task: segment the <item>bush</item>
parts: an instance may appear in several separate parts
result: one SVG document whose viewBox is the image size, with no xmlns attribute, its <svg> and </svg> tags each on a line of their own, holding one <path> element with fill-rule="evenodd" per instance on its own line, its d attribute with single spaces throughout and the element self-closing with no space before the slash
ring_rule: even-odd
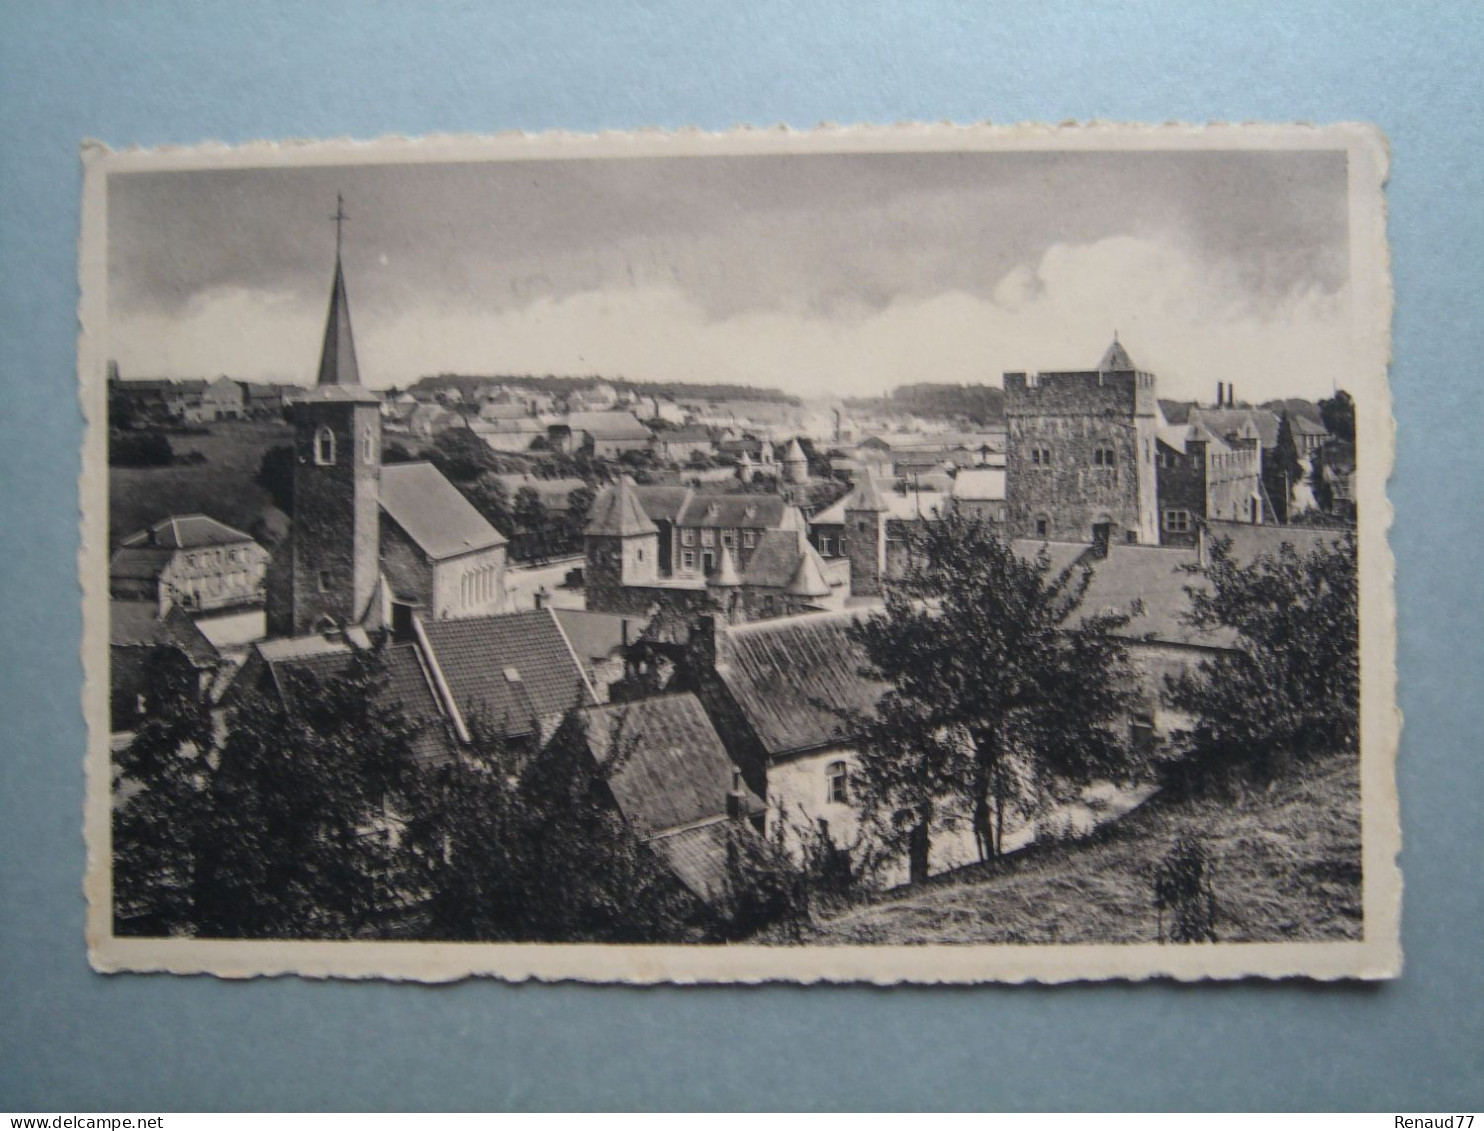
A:
<svg viewBox="0 0 1484 1131">
<path fill-rule="evenodd" d="M 1158 917 L 1158 937 L 1160 942 L 1189 943 L 1216 941 L 1215 925 L 1217 908 L 1210 856 L 1203 842 L 1195 836 L 1180 836 L 1154 869 L 1153 883 L 1154 903 Z"/>
<path fill-rule="evenodd" d="M 129 467 L 163 467 L 172 465 L 177 461 L 169 438 L 157 432 L 139 434 L 115 434 L 110 437 L 109 450 L 109 463 L 114 466 Z"/>
</svg>

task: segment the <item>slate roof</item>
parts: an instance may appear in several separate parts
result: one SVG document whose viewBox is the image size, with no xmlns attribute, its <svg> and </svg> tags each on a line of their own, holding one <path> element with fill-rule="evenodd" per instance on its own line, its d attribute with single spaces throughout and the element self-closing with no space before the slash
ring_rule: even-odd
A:
<svg viewBox="0 0 1484 1131">
<path fill-rule="evenodd" d="M 382 510 L 434 561 L 476 551 L 504 545 L 506 540 L 431 463 L 424 462 L 385 464 L 381 469 L 380 502 Z"/>
<path fill-rule="evenodd" d="M 607 783 L 623 816 L 652 834 L 725 815 L 734 767 L 708 715 L 693 694 L 687 693 L 590 708 L 583 712 L 589 749 L 601 765 L 616 756 L 616 768 L 608 774 Z M 763 801 L 748 793 L 749 811 L 758 812 L 764 808 Z"/>
<path fill-rule="evenodd" d="M 1011 539 L 1010 546 L 1013 551 L 1027 560 L 1036 558 L 1044 548 L 1049 559 L 1051 576 L 1055 576 L 1089 552 L 1091 547 L 1089 543 L 1067 542 L 1051 542 L 1029 539 Z"/>
<path fill-rule="evenodd" d="M 425 764 L 450 760 L 454 754 L 453 745 L 429 675 L 415 646 L 401 643 L 383 648 L 381 658 L 386 667 L 387 682 L 381 696 L 383 706 L 397 709 L 407 721 L 420 727 L 411 744 L 417 759 Z M 288 710 L 296 709 L 294 673 L 304 673 L 321 682 L 343 676 L 349 669 L 355 653 L 348 649 L 273 661 L 269 663 L 273 681 Z"/>
<path fill-rule="evenodd" d="M 711 443 L 712 439 L 709 430 L 701 426 L 686 426 L 678 428 L 660 431 L 655 433 L 653 438 L 659 443 L 678 442 L 694 443 L 699 442 Z"/>
<path fill-rule="evenodd" d="M 1329 431 L 1322 422 L 1316 421 L 1301 413 L 1288 413 L 1290 428 L 1294 435 L 1329 436 Z"/>
<path fill-rule="evenodd" d="M 430 667 L 442 678 L 458 712 L 469 722 L 471 713 L 503 728 L 508 738 L 532 734 L 536 721 L 568 711 L 580 702 L 591 703 L 596 699 L 582 666 L 552 610 L 540 609 L 493 616 L 419 622 L 430 652 Z"/>
<path fill-rule="evenodd" d="M 122 540 L 121 545 L 125 547 L 158 547 L 170 549 L 189 549 L 221 545 L 230 545 L 253 541 L 250 535 L 202 514 L 190 514 L 178 516 L 171 516 L 161 520 L 145 530 L 135 532 Z"/>
<path fill-rule="evenodd" d="M 829 595 L 831 591 L 830 585 L 824 576 L 822 559 L 808 542 L 804 540 L 795 573 L 786 588 L 788 595 L 807 598 L 821 598 Z"/>
<path fill-rule="evenodd" d="M 657 533 L 658 529 L 643 508 L 633 485 L 626 479 L 620 479 L 618 483 L 605 487 L 594 499 L 584 533 L 591 536 L 614 536 L 627 537 Z"/>
<path fill-rule="evenodd" d="M 676 520 L 676 525 L 687 527 L 737 528 L 778 528 L 784 524 L 789 508 L 781 496 L 764 494 L 693 493 L 685 504 Z"/>
<path fill-rule="evenodd" d="M 629 412 L 616 411 L 612 412 L 576 412 L 568 414 L 561 422 L 567 425 L 573 432 L 584 431 L 598 440 L 647 440 L 652 432 Z"/>
<path fill-rule="evenodd" d="M 592 662 L 607 659 L 625 644 L 625 624 L 627 624 L 627 641 L 637 641 L 647 625 L 647 618 L 581 609 L 554 608 L 552 611 L 578 658 Z"/>
<path fill-rule="evenodd" d="M 734 558 L 729 547 L 722 545 L 719 561 L 711 576 L 706 579 L 706 586 L 713 588 L 734 588 L 740 586 L 741 582 L 738 576 Z"/>
<path fill-rule="evenodd" d="M 1112 545 L 1105 560 L 1091 560 L 1092 578 L 1079 609 L 1085 616 L 1108 612 L 1132 615 L 1129 624 L 1118 634 L 1131 638 L 1149 636 L 1160 642 L 1217 647 L 1229 646 L 1236 638 L 1230 630 L 1199 631 L 1182 620 L 1191 609 L 1187 588 L 1206 588 L 1209 584 L 1202 574 L 1185 572 L 1183 567 L 1197 563 L 1198 555 L 1194 549 L 1122 545 Z"/>
<path fill-rule="evenodd" d="M 654 521 L 667 521 L 674 523 L 692 494 L 690 487 L 667 484 L 647 484 L 634 486 L 634 491 L 646 514 Z"/>
<path fill-rule="evenodd" d="M 111 600 L 110 605 L 110 645 L 117 647 L 176 647 L 198 668 L 210 666 L 219 659 L 219 652 L 200 631 L 190 617 L 177 607 L 172 607 L 162 618 L 158 614 L 158 606 L 152 601 Z"/>
<path fill-rule="evenodd" d="M 782 462 L 807 463 L 807 458 L 796 436 L 790 442 L 782 457 Z"/>
<path fill-rule="evenodd" d="M 770 530 L 764 532 L 750 558 L 741 579 L 742 583 L 748 586 L 764 587 L 782 590 L 789 586 L 798 572 L 801 559 L 808 554 L 818 555 L 801 532 L 794 530 Z M 827 585 L 823 593 L 829 593 Z"/>
<path fill-rule="evenodd" d="M 854 618 L 854 612 L 811 614 L 756 622 L 719 631 L 716 671 L 770 757 L 813 749 L 838 742 L 842 721 L 830 708 L 872 709 L 886 686 L 859 674 L 866 661 L 862 648 L 847 638 L 846 631 Z"/>
<path fill-rule="evenodd" d="M 1205 537 L 1212 541 L 1229 539 L 1233 558 L 1243 564 L 1248 564 L 1260 557 L 1276 555 L 1284 543 L 1291 544 L 1299 555 L 1306 555 L 1323 546 L 1338 543 L 1345 535 L 1345 530 L 1314 527 L 1301 527 L 1266 525 L 1218 521 L 1209 521 Z"/>
<path fill-rule="evenodd" d="M 125 546 L 116 551 L 109 560 L 109 583 L 128 582 L 154 582 L 177 551 L 173 549 L 146 546 L 138 547 Z"/>
<path fill-rule="evenodd" d="M 1132 371 L 1136 368 L 1129 355 L 1115 334 L 1114 339 L 1103 355 L 1097 369 L 1102 372 L 1123 372 Z"/>
<path fill-rule="evenodd" d="M 969 501 L 1003 501 L 1006 497 L 1006 471 L 1000 468 L 961 469 L 953 480 L 952 498 Z"/>
<path fill-rule="evenodd" d="M 1198 423 L 1222 438 L 1239 433 L 1249 419 L 1257 431 L 1264 449 L 1276 447 L 1279 425 L 1277 414 L 1267 409 L 1213 409 L 1196 406 L 1189 411 L 1189 422 L 1193 425 Z"/>
<path fill-rule="evenodd" d="M 904 521 L 942 517 L 948 496 L 944 492 L 928 491 L 909 491 L 905 493 L 892 489 L 882 490 L 868 477 L 848 495 L 817 514 L 810 520 L 812 525 L 837 525 L 845 523 L 846 510 L 871 510 L 883 512 L 891 519 Z"/>
<path fill-rule="evenodd" d="M 723 818 L 705 824 L 664 834 L 645 842 L 688 890 L 707 903 L 718 903 L 728 895 L 728 875 L 727 860 L 734 835 L 750 836 L 751 828 Z"/>
<path fill-rule="evenodd" d="M 328 314 L 317 381 L 318 385 L 360 386 L 361 382 L 357 363 L 342 265 L 338 245 Z"/>
</svg>

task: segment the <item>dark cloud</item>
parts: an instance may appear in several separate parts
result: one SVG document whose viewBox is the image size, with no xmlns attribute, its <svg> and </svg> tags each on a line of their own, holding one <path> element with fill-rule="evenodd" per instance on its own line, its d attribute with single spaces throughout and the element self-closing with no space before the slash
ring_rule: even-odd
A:
<svg viewBox="0 0 1484 1131">
<path fill-rule="evenodd" d="M 176 172 L 118 175 L 110 179 L 110 295 L 117 311 L 169 313 L 218 288 L 265 290 L 321 304 L 331 265 L 335 193 L 344 192 L 350 214 L 345 257 L 357 308 L 370 316 L 428 303 L 471 312 L 502 313 L 584 292 L 673 286 L 714 319 L 768 311 L 849 320 L 898 301 L 954 291 L 987 297 L 1012 269 L 1034 264 L 1054 244 L 1085 244 L 1120 235 L 1159 239 L 1241 282 L 1247 302 L 1260 312 L 1303 290 L 1333 291 L 1345 282 L 1347 267 L 1345 160 L 1343 152 L 1183 152 L 928 154 L 654 158 Z"/>
</svg>

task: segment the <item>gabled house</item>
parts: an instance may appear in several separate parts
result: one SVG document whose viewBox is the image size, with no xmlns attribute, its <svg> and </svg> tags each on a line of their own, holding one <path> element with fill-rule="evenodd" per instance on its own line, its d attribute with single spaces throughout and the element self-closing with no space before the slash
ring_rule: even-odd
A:
<svg viewBox="0 0 1484 1131">
<path fill-rule="evenodd" d="M 738 836 L 754 843 L 763 823 L 765 804 L 742 780 L 707 714 L 692 694 L 672 694 L 630 703 L 585 708 L 573 723 L 596 766 L 607 770 L 605 781 L 612 803 L 678 881 L 703 907 L 720 905 L 728 895 L 728 857 Z"/>
<path fill-rule="evenodd" d="M 110 595 L 119 599 L 153 602 L 161 616 L 174 607 L 183 611 L 218 649 L 245 644 L 265 635 L 266 580 L 270 554 L 249 535 L 203 514 L 171 516 L 126 537 L 110 559 L 109 576 Z"/>
</svg>

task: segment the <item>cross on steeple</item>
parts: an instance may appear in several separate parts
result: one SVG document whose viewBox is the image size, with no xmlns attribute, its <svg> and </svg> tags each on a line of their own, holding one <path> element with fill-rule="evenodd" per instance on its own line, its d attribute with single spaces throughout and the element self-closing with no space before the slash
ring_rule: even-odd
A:
<svg viewBox="0 0 1484 1131">
<path fill-rule="evenodd" d="M 343 223 L 350 218 L 344 211 L 343 202 L 343 194 L 337 192 L 337 213 L 331 218 L 336 224 L 336 256 L 338 261 L 341 252 Z"/>
</svg>

